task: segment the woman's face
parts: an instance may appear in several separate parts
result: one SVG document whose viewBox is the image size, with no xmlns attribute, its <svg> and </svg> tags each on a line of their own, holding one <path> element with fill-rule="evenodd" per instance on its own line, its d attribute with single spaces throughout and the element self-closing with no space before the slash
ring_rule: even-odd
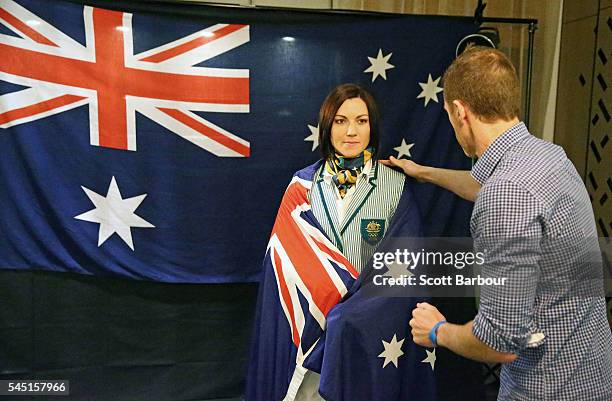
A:
<svg viewBox="0 0 612 401">
<path fill-rule="evenodd" d="M 331 135 L 332 146 L 338 154 L 348 158 L 353 158 L 361 154 L 364 149 L 368 147 L 370 140 L 370 127 L 368 110 L 365 102 L 360 98 L 352 98 L 344 101 L 337 111 L 332 124 Z"/>
</svg>

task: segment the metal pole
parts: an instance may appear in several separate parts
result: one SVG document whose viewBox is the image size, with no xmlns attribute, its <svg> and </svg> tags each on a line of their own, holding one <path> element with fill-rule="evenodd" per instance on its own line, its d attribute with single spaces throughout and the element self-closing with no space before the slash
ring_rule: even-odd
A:
<svg viewBox="0 0 612 401">
<path fill-rule="evenodd" d="M 528 58 L 526 78 L 526 87 L 525 100 L 524 111 L 525 109 L 524 117 L 524 121 L 527 127 L 529 127 L 530 112 L 531 90 L 531 84 L 533 61 L 533 50 L 534 38 L 535 32 L 537 28 L 537 23 L 531 22 L 528 29 L 529 35 L 528 54 Z"/>
<path fill-rule="evenodd" d="M 489 17 L 485 17 L 481 20 L 484 22 L 500 23 L 517 24 L 526 24 L 524 25 L 535 23 L 536 25 L 538 21 L 537 19 L 529 18 L 511 18 Z"/>
</svg>

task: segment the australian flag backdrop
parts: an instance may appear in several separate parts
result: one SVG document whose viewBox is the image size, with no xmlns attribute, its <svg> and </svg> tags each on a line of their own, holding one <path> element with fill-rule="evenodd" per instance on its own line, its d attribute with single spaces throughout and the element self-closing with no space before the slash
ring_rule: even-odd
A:
<svg viewBox="0 0 612 401">
<path fill-rule="evenodd" d="M 131 278 L 170 282 L 217 283 L 257 281 L 276 212 L 283 193 L 294 172 L 319 159 L 317 118 L 320 105 L 329 90 L 340 83 L 357 82 L 371 89 L 380 104 L 383 126 L 381 156 L 407 157 L 424 164 L 465 170 L 471 166 L 456 142 L 443 108 L 442 74 L 453 58 L 458 40 L 477 29 L 471 19 L 346 13 L 304 12 L 200 6 L 153 6 L 137 2 L 80 2 L 36 0 L 0 0 L 0 267 L 117 275 Z M 466 235 L 470 206 L 443 190 L 413 183 L 426 235 Z"/>
</svg>

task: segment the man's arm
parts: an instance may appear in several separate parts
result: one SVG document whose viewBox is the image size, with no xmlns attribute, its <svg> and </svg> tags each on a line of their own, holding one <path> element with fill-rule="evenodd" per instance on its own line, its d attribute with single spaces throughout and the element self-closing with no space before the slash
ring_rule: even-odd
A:
<svg viewBox="0 0 612 401">
<path fill-rule="evenodd" d="M 435 184 L 444 188 L 454 193 L 464 199 L 474 202 L 481 186 L 471 175 L 469 171 L 445 169 L 420 165 L 410 160 L 402 159 L 397 159 L 391 156 L 389 160 L 380 160 L 384 165 L 401 168 L 405 174 L 414 178 L 421 182 L 426 182 Z"/>
<path fill-rule="evenodd" d="M 488 346 L 473 335 L 472 328 L 473 322 L 471 321 L 462 325 L 447 323 L 440 325 L 437 331 L 437 341 L 438 345 L 449 349 L 453 352 L 464 357 L 482 362 L 493 363 L 508 363 L 512 362 L 517 358 L 517 354 L 499 352 Z M 433 306 L 427 303 L 419 303 L 413 311 L 413 318 L 410 322 L 414 342 L 419 345 L 427 347 L 434 347 L 429 338 L 429 333 L 432 327 L 439 321 L 446 320 L 442 314 Z"/>
<path fill-rule="evenodd" d="M 499 352 L 490 347 L 475 337 L 472 331 L 473 320 L 463 325 L 450 324 L 444 324 L 438 328 L 438 344 L 449 349 L 455 353 L 464 357 L 482 362 L 493 363 L 510 363 L 517 359 L 517 354 Z"/>
<path fill-rule="evenodd" d="M 440 344 L 464 356 L 485 361 L 502 362 L 511 355 L 519 355 L 524 348 L 540 346 L 543 339 L 533 342 L 533 336 L 546 334 L 539 331 L 535 314 L 535 304 L 540 272 L 542 228 L 540 221 L 544 211 L 538 199 L 525 189 L 510 181 L 504 180 L 487 186 L 479 195 L 479 200 L 486 206 L 474 210 L 472 221 L 475 228 L 475 249 L 483 250 L 486 254 L 484 263 L 479 274 L 484 278 L 505 278 L 503 285 L 481 285 L 479 312 L 473 321 L 465 325 L 442 324 L 439 328 Z M 425 346 L 432 346 L 428 336 L 433 326 L 445 317 L 433 306 L 423 302 L 413 310 L 411 324 L 415 343 Z"/>
</svg>

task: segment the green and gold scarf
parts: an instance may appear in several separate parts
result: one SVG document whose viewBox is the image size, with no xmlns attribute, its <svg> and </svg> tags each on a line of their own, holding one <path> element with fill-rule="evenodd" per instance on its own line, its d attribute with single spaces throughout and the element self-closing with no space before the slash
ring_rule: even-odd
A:
<svg viewBox="0 0 612 401">
<path fill-rule="evenodd" d="M 332 175 L 332 179 L 339 191 L 340 195 L 343 199 L 349 189 L 356 184 L 358 176 L 362 172 L 363 168 L 368 161 L 372 159 L 373 148 L 367 147 L 359 156 L 352 158 L 347 158 L 336 153 L 333 158 L 326 161 L 325 170 Z"/>
</svg>

